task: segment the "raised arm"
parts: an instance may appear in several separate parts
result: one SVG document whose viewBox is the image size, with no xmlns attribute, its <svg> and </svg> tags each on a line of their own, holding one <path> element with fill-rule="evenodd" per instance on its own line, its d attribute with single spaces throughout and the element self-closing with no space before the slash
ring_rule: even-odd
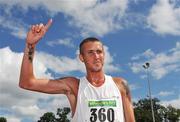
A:
<svg viewBox="0 0 180 122">
<path fill-rule="evenodd" d="M 26 41 L 26 45 L 22 62 L 19 85 L 22 88 L 34 91 L 43 92 L 53 94 L 67 94 L 68 92 L 72 92 L 74 91 L 74 87 L 76 87 L 78 79 L 77 79 L 73 77 L 66 77 L 54 80 L 44 79 L 37 79 L 34 74 L 33 71 L 33 61 L 35 50 L 36 45 L 45 34 L 52 23 L 52 22 L 51 18 L 46 25 L 41 24 L 33 25 L 32 26 L 29 31 L 27 35 Z"/>
<path fill-rule="evenodd" d="M 132 104 L 130 91 L 128 86 L 127 81 L 121 78 L 113 78 L 113 79 L 117 85 L 121 93 L 123 106 L 124 112 L 125 122 L 135 122 L 135 118 L 134 113 L 133 106 Z"/>
</svg>

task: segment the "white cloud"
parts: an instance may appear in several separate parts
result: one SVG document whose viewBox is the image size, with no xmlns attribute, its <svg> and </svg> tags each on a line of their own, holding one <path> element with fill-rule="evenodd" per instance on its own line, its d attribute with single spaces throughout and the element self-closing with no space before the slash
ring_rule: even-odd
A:
<svg viewBox="0 0 180 122">
<path fill-rule="evenodd" d="M 162 91 L 158 93 L 158 96 L 162 96 L 163 97 L 173 95 L 175 93 L 172 91 Z"/>
<path fill-rule="evenodd" d="M 48 54 L 43 52 L 40 52 L 36 53 L 35 63 L 37 59 L 38 61 L 42 62 L 43 65 L 47 67 L 45 68 L 48 68 L 57 73 L 64 74 L 68 74 L 68 72 L 75 71 L 85 72 L 85 70 L 84 66 L 77 57 L 73 59 L 68 57 L 57 57 L 50 54 Z"/>
<path fill-rule="evenodd" d="M 8 47 L 4 48 L 1 48 L 0 51 L 0 79 L 0 103 L 1 109 L 2 109 L 6 111 L 10 111 L 10 114 L 6 115 L 7 114 L 3 115 L 8 118 L 6 119 L 11 122 L 19 122 L 22 118 L 27 117 L 32 117 L 33 121 L 35 121 L 44 113 L 48 111 L 52 111 L 56 112 L 56 107 L 57 109 L 60 105 L 63 106 L 67 106 L 68 105 L 67 101 L 60 100 L 63 98 L 64 100 L 64 97 L 44 94 L 40 93 L 30 92 L 26 90 L 20 89 L 18 85 L 19 79 L 20 67 L 23 53 L 15 53 Z M 42 63 L 37 61 L 36 68 L 35 68 L 37 76 L 42 77 L 47 77 L 51 78 L 51 74 L 47 73 L 47 68 Z M 59 103 L 55 105 L 55 103 L 53 108 L 50 104 L 52 103 L 47 103 L 47 106 L 51 106 L 51 107 L 49 108 L 41 108 L 41 110 L 38 106 L 38 100 L 41 99 L 49 99 L 50 96 L 52 97 L 53 96 L 52 100 L 59 100 Z"/>
<path fill-rule="evenodd" d="M 180 6 L 178 6 L 178 2 L 176 1 L 170 2 L 170 0 L 158 0 L 156 4 L 153 5 L 152 10 L 151 8 L 148 18 L 147 16 L 147 21 L 149 25 L 150 28 L 157 33 L 162 34 L 162 35 L 165 34 L 180 35 Z"/>
<path fill-rule="evenodd" d="M 71 18 L 68 22 L 71 26 L 74 26 L 80 29 L 81 35 L 86 36 L 90 34 L 95 34 L 101 36 L 102 36 L 110 32 L 114 32 L 116 30 L 121 28 L 122 27 L 120 21 L 119 21 L 125 13 L 126 7 L 127 9 L 128 0 L 119 0 L 101 1 L 101 2 L 97 0 L 89 0 L 83 1 L 85 0 L 68 1 L 64 0 L 58 1 L 60 0 L 54 0 L 53 2 L 48 0 L 33 0 L 29 1 L 25 0 L 15 0 L 17 1 L 11 0 L 7 0 L 5 1 L 0 1 L 0 4 L 6 4 L 8 8 L 12 8 L 16 5 L 17 7 L 17 5 L 21 7 L 26 11 L 30 8 L 36 9 L 40 7 L 46 10 L 46 12 L 52 16 L 58 13 L 62 13 L 66 15 L 66 17 Z"/>
<path fill-rule="evenodd" d="M 44 53 L 45 52 L 40 52 L 35 54 L 37 54 L 37 56 L 36 57 L 38 61 L 42 62 L 44 66 L 45 65 L 48 68 L 57 73 L 66 74 L 70 73 L 68 72 L 77 71 L 84 72 L 85 74 L 85 67 L 83 63 L 79 60 L 78 56 L 78 54 L 76 58 L 62 57 L 57 57 L 50 54 Z M 105 64 L 104 68 L 105 72 L 109 73 L 110 72 L 116 72 L 120 70 L 115 66 L 113 64 L 113 58 L 110 54 L 108 50 L 108 47 L 106 46 L 104 46 L 105 52 Z"/>
<path fill-rule="evenodd" d="M 39 115 L 43 115 L 43 114 L 45 111 L 38 109 L 40 108 L 36 105 L 32 105 L 30 106 L 12 106 L 12 111 L 16 111 L 18 113 L 15 113 L 20 115 L 18 116 L 27 116 L 31 118 L 35 118 L 34 119 L 36 118 L 37 119 Z"/>
<path fill-rule="evenodd" d="M 110 0 L 112 1 L 107 1 L 103 2 L 100 4 L 98 4 L 98 1 L 97 1 L 89 6 L 87 7 L 78 7 L 74 9 L 74 12 L 68 12 L 69 15 L 73 17 L 73 19 L 70 23 L 72 24 L 70 25 L 76 25 L 77 27 L 82 29 L 82 31 L 81 31 L 84 36 L 86 36 L 90 34 L 96 34 L 100 36 L 101 36 L 110 32 L 113 32 L 118 29 L 122 28 L 122 26 L 119 20 L 122 18 L 127 7 L 127 0 Z"/>
<path fill-rule="evenodd" d="M 6 116 L 7 122 L 21 122 L 20 118 L 19 118 L 12 116 Z"/>
<path fill-rule="evenodd" d="M 176 108 L 180 109 L 180 98 L 179 98 L 177 99 L 176 99 L 168 101 L 162 101 L 161 104 L 165 106 L 169 106 L 170 105 Z"/>
<path fill-rule="evenodd" d="M 137 3 L 148 1 L 146 0 L 130 0 L 130 2 L 134 2 L 135 4 L 139 4 Z"/>
<path fill-rule="evenodd" d="M 131 91 L 134 90 L 139 89 L 141 87 L 139 85 L 135 84 L 130 84 L 129 86 Z"/>
<path fill-rule="evenodd" d="M 133 63 L 129 63 L 129 65 L 133 72 L 136 73 L 144 72 L 144 70 L 142 66 L 145 62 L 146 61 L 150 62 L 150 72 L 152 76 L 156 79 L 160 79 L 168 74 L 172 72 L 179 72 L 180 70 L 180 42 L 177 42 L 176 45 L 177 46 L 173 48 L 168 50 L 167 52 L 161 53 L 157 53 L 157 54 L 153 52 L 153 51 L 149 49 L 143 53 L 142 54 L 138 54 L 134 56 L 133 55 L 132 62 Z"/>
<path fill-rule="evenodd" d="M 118 68 L 121 68 L 113 64 L 113 60 L 114 60 L 112 56 L 109 51 L 107 46 L 104 46 L 105 54 L 105 62 L 104 69 L 106 73 L 117 72 L 121 70 Z"/>
<path fill-rule="evenodd" d="M 150 49 L 146 50 L 143 54 L 138 54 L 132 57 L 131 60 L 137 60 L 143 57 L 150 58 L 154 56 L 155 55 L 153 51 Z"/>
<path fill-rule="evenodd" d="M 70 38 L 64 38 L 66 39 L 61 39 L 53 41 L 49 41 L 48 40 L 47 45 L 51 46 L 62 45 L 72 48 L 76 47 L 75 46 Z"/>
<path fill-rule="evenodd" d="M 3 26 L 1 27 L 6 28 L 10 30 L 10 34 L 16 37 L 21 39 L 25 39 L 27 31 L 27 28 L 25 24 L 17 20 L 11 20 L 11 18 L 7 18 L 3 16 L 0 16 L 0 26 Z"/>
</svg>

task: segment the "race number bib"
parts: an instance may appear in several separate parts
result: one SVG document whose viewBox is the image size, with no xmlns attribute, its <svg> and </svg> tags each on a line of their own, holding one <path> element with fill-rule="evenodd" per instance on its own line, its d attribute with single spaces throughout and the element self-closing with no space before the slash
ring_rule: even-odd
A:
<svg viewBox="0 0 180 122">
<path fill-rule="evenodd" d="M 89 117 L 89 121 L 92 122 L 115 122 L 116 115 L 115 113 L 115 109 L 117 105 L 116 104 L 116 100 L 90 100 L 89 102 L 88 100 L 89 114 L 90 114 Z"/>
</svg>

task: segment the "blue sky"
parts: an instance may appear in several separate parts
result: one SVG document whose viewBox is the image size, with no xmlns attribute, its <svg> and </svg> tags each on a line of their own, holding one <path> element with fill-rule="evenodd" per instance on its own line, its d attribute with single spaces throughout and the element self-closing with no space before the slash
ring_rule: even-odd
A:
<svg viewBox="0 0 180 122">
<path fill-rule="evenodd" d="M 73 76 L 80 77 L 85 74 L 84 65 L 78 59 L 78 47 L 81 40 L 87 37 L 92 36 L 96 37 L 104 42 L 106 54 L 106 62 L 104 70 L 108 74 L 125 78 L 130 85 L 133 101 L 136 101 L 142 98 L 146 98 L 148 94 L 148 89 L 146 73 L 142 66 L 145 62 L 150 62 L 150 69 L 149 67 L 151 87 L 153 97 L 157 97 L 163 105 L 171 105 L 177 108 L 180 108 L 180 61 L 180 4 L 179 0 L 111 0 L 54 0 L 50 1 L 46 0 L 0 0 L 0 87 L 0 116 L 6 117 L 9 122 L 28 122 L 37 121 L 42 114 L 48 111 L 56 112 L 57 107 L 61 107 L 70 106 L 64 95 L 50 95 L 23 90 L 18 87 L 20 67 L 25 45 L 26 34 L 29 28 L 32 24 L 45 23 L 52 17 L 53 23 L 44 38 L 38 44 L 36 48 L 36 53 L 34 61 L 35 73 L 37 77 L 57 78 L 64 76 Z"/>
</svg>

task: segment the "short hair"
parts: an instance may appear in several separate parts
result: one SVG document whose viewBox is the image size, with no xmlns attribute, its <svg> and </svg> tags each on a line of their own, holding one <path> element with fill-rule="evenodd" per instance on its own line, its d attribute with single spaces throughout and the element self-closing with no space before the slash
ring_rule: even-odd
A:
<svg viewBox="0 0 180 122">
<path fill-rule="evenodd" d="M 102 42 L 98 39 L 94 37 L 87 37 L 89 38 L 85 38 L 84 41 L 83 39 L 79 46 L 80 54 L 82 54 L 83 50 L 82 48 L 85 43 L 90 42 L 100 42 L 102 45 Z"/>
</svg>

